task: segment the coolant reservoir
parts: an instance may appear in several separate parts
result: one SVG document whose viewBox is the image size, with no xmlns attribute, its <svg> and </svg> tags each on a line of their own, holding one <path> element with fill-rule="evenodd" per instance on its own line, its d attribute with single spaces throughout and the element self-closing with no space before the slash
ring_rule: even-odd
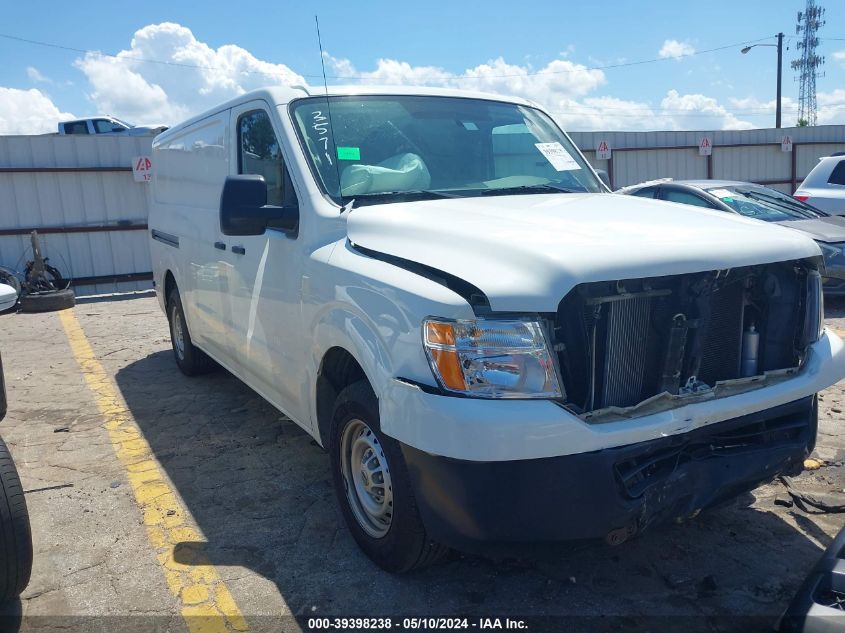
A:
<svg viewBox="0 0 845 633">
<path fill-rule="evenodd" d="M 742 341 L 741 374 L 742 377 L 748 377 L 757 375 L 758 364 L 759 334 L 756 330 L 755 326 L 752 322 L 743 333 Z"/>
</svg>

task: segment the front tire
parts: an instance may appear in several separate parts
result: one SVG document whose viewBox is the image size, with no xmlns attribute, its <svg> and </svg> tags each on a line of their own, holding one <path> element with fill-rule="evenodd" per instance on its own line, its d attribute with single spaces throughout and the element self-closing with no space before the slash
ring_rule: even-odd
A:
<svg viewBox="0 0 845 633">
<path fill-rule="evenodd" d="M 180 370 L 187 376 L 193 376 L 208 373 L 216 369 L 217 365 L 210 357 L 192 343 L 178 289 L 174 287 L 170 292 L 167 303 L 167 314 L 170 327 L 171 341 L 176 362 Z"/>
<path fill-rule="evenodd" d="M 405 572 L 438 562 L 446 556 L 448 549 L 429 538 L 420 517 L 400 446 L 396 441 L 382 434 L 380 429 L 377 399 L 368 382 L 360 381 L 345 388 L 338 396 L 333 413 L 330 442 L 330 451 L 335 492 L 348 527 L 359 546 L 378 565 L 389 572 Z"/>
<path fill-rule="evenodd" d="M 29 582 L 33 560 L 33 551 L 30 524 L 23 491 L 19 477 L 7 447 L 0 438 L 0 604 L 15 598 L 25 589 Z"/>
</svg>

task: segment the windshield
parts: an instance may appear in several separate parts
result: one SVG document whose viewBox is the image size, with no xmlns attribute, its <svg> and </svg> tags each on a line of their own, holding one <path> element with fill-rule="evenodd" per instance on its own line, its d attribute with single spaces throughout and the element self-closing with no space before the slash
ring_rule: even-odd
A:
<svg viewBox="0 0 845 633">
<path fill-rule="evenodd" d="M 299 137 L 319 185 L 336 202 L 343 203 L 349 200 L 378 202 L 394 200 L 518 193 L 600 192 L 605 190 L 572 143 L 546 115 L 536 109 L 515 104 L 475 99 L 433 96 L 379 96 L 315 97 L 293 101 L 291 108 Z"/>
<path fill-rule="evenodd" d="M 774 222 L 796 220 L 803 220 L 822 217 L 823 213 L 776 190 L 764 187 L 738 186 L 712 188 L 707 190 L 710 194 L 715 196 L 728 205 L 738 213 L 745 216 L 760 220 Z"/>
</svg>

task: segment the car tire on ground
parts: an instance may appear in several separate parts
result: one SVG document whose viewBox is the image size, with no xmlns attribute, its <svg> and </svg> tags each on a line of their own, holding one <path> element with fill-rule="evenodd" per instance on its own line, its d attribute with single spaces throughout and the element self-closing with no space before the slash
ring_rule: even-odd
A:
<svg viewBox="0 0 845 633">
<path fill-rule="evenodd" d="M 405 572 L 433 564 L 444 559 L 450 550 L 428 537 L 417 507 L 406 466 L 399 444 L 380 431 L 378 401 L 369 383 L 365 379 L 348 386 L 338 395 L 333 412 L 330 440 L 330 452 L 335 492 L 345 520 L 356 542 L 377 565 L 390 572 Z"/>
<path fill-rule="evenodd" d="M 178 289 L 174 287 L 169 294 L 167 304 L 167 314 L 170 328 L 171 342 L 176 362 L 180 370 L 187 376 L 193 376 L 208 373 L 215 370 L 218 366 L 215 361 L 192 343 Z"/>
<path fill-rule="evenodd" d="M 22 311 L 31 313 L 57 311 L 75 307 L 75 296 L 73 290 L 69 289 L 60 290 L 21 295 L 19 302 Z"/>
<path fill-rule="evenodd" d="M 30 525 L 23 491 L 18 474 L 7 447 L 0 438 L 0 603 L 14 599 L 25 589 L 29 582 L 32 568 L 33 554 Z"/>
</svg>

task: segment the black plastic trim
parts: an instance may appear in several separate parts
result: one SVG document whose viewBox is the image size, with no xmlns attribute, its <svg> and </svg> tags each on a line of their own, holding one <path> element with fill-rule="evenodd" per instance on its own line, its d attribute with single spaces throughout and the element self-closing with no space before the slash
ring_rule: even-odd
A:
<svg viewBox="0 0 845 633">
<path fill-rule="evenodd" d="M 605 539 L 615 544 L 659 522 L 693 516 L 703 509 L 722 503 L 779 475 L 800 472 L 805 457 L 812 451 L 817 431 L 817 407 L 814 395 L 790 403 L 698 428 L 688 432 L 628 445 L 557 457 L 493 462 L 464 461 L 430 454 L 405 444 L 401 444 L 417 502 L 428 532 L 435 540 L 460 549 L 480 550 L 547 541 Z M 726 451 L 719 448 L 708 450 L 708 439 L 726 438 L 751 426 L 780 421 L 794 422 L 795 429 L 787 438 L 776 428 L 759 443 Z M 644 470 L 633 497 L 620 478 L 619 467 L 634 462 L 642 463 L 671 451 L 692 456 L 679 459 L 668 468 Z"/>
<path fill-rule="evenodd" d="M 844 527 L 832 541 L 800 587 L 781 619 L 778 629 L 781 633 L 845 633 L 845 615 L 843 609 L 824 604 L 822 598 L 825 593 L 834 595 L 838 598 L 842 598 L 845 587 L 845 531 Z"/>
<path fill-rule="evenodd" d="M 466 300 L 476 313 L 482 312 L 486 313 L 490 311 L 490 305 L 489 300 L 482 290 L 464 280 L 444 271 L 426 265 L 354 244 L 350 242 L 351 248 L 362 255 L 388 263 L 435 282 L 451 290 Z"/>
<path fill-rule="evenodd" d="M 167 233 L 154 229 L 151 229 L 151 235 L 152 239 L 159 241 L 175 248 L 179 248 L 179 237 L 171 234 Z"/>
</svg>

